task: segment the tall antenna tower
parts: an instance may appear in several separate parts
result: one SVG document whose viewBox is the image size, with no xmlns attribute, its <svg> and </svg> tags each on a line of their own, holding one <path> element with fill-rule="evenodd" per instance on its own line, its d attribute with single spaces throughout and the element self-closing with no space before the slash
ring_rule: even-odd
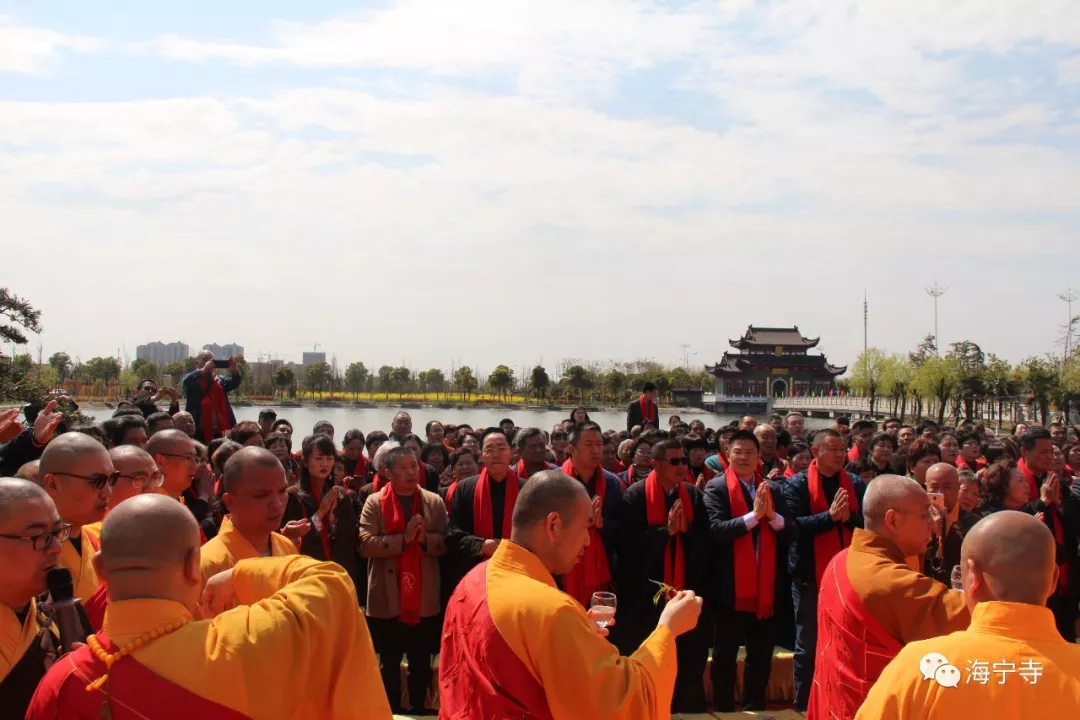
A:
<svg viewBox="0 0 1080 720">
<path fill-rule="evenodd" d="M 941 287 L 936 282 L 931 286 L 926 287 L 925 290 L 934 300 L 934 324 L 935 352 L 937 356 L 940 356 L 940 345 L 941 345 L 938 327 L 938 299 L 947 292 L 948 288 Z"/>
<path fill-rule="evenodd" d="M 1065 345 L 1063 361 L 1069 358 L 1071 350 L 1071 342 L 1072 326 L 1075 318 L 1072 309 L 1072 303 L 1080 298 L 1079 296 L 1072 292 L 1071 287 L 1063 293 L 1059 295 L 1060 299 L 1068 304 L 1068 315 L 1066 328 Z"/>
</svg>

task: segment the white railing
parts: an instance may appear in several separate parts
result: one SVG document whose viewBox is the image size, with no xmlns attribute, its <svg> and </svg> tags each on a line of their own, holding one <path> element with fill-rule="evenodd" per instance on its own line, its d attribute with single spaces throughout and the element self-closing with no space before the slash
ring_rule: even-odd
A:
<svg viewBox="0 0 1080 720">
<path fill-rule="evenodd" d="M 790 397 L 776 398 L 773 405 L 777 409 L 839 409 L 869 412 L 869 398 L 850 396 L 823 396 L 819 397 L 801 396 L 799 397 Z M 878 408 L 884 408 L 879 397 Z"/>
<path fill-rule="evenodd" d="M 714 394 L 704 394 L 702 399 L 704 404 L 714 404 L 717 402 L 740 403 L 767 403 L 769 399 L 765 396 L 736 396 L 718 395 Z"/>
</svg>

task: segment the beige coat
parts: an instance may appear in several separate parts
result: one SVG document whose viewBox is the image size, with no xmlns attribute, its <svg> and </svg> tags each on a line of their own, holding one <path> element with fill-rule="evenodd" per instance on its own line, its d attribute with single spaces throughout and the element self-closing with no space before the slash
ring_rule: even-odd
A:
<svg viewBox="0 0 1080 720">
<path fill-rule="evenodd" d="M 368 497 L 362 510 L 359 523 L 360 554 L 369 559 L 366 614 L 374 618 L 392 619 L 400 616 L 400 599 L 395 559 L 405 551 L 404 534 L 388 535 L 381 508 L 381 492 Z M 437 616 L 440 611 L 440 582 L 438 557 L 446 553 L 445 539 L 448 529 L 448 516 L 443 500 L 436 494 L 420 488 L 423 515 L 427 529 L 422 568 L 423 575 L 420 610 L 421 617 Z"/>
</svg>

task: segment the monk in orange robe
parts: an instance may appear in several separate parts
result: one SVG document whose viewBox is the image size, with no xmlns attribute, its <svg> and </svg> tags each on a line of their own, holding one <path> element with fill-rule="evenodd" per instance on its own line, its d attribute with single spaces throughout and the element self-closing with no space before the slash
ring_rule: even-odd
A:
<svg viewBox="0 0 1080 720">
<path fill-rule="evenodd" d="M 964 590 L 972 618 L 969 629 L 907 645 L 884 670 L 857 715 L 857 720 L 883 720 L 981 718 L 1012 720 L 1031 717 L 1062 718 L 1075 717 L 1080 706 L 1080 647 L 1064 640 L 1056 629 L 1054 614 L 1045 605 L 1057 586 L 1056 543 L 1051 531 L 1034 517 L 1015 511 L 1002 511 L 982 519 L 968 532 L 963 541 L 961 563 Z"/>
<path fill-rule="evenodd" d="M 924 489 L 913 479 L 888 474 L 872 480 L 863 499 L 864 528 L 855 529 L 850 547 L 839 552 L 827 566 L 819 586 L 817 656 L 807 715 L 808 720 L 852 720 L 883 668 L 909 642 L 934 637 L 967 627 L 970 617 L 962 594 L 910 568 L 905 558 L 925 553 L 933 525 L 940 522 Z"/>
<path fill-rule="evenodd" d="M 501 542 L 492 557 L 467 573 L 449 600 L 442 637 L 439 684 L 442 717 L 475 720 L 510 717 L 561 720 L 628 720 L 669 718 L 677 670 L 675 638 L 697 626 L 701 600 L 688 590 L 668 601 L 654 631 L 631 656 L 625 657 L 598 632 L 594 618 L 575 599 L 557 588 L 554 576 L 568 572 L 581 558 L 590 540 L 589 529 L 596 510 L 583 483 L 558 471 L 543 471 L 523 485 L 514 507 L 510 540 Z"/>
<path fill-rule="evenodd" d="M 52 501 L 41 487 L 24 479 L 0 478 L 0 717 L 23 718 L 35 688 L 58 652 L 58 640 L 41 611 L 38 600 L 46 590 L 46 573 L 58 565 L 61 543 L 67 532 Z"/>
<path fill-rule="evenodd" d="M 284 469 L 275 455 L 268 450 L 258 447 L 245 447 L 234 454 L 225 464 L 223 477 L 224 489 L 222 500 L 228 511 L 216 536 L 201 548 L 201 572 L 204 582 L 213 576 L 235 566 L 240 560 L 264 557 L 279 557 L 298 554 L 295 541 L 275 531 L 280 527 L 286 504 L 288 484 Z M 294 532 L 307 533 L 310 529 L 310 522 L 305 520 L 290 524 Z"/>
<path fill-rule="evenodd" d="M 389 705 L 382 689 L 372 644 L 348 574 L 338 565 L 301 556 L 242 560 L 232 569 L 213 577 L 202 592 L 198 525 L 186 509 L 164 496 L 148 494 L 129 499 L 110 513 L 103 524 L 97 569 L 109 585 L 111 596 L 102 631 L 52 666 L 31 701 L 27 720 L 76 720 L 153 718 L 157 720 L 254 718 L 261 720 L 284 718 L 391 718 Z M 194 620 L 201 595 L 203 611 L 214 619 Z"/>
</svg>

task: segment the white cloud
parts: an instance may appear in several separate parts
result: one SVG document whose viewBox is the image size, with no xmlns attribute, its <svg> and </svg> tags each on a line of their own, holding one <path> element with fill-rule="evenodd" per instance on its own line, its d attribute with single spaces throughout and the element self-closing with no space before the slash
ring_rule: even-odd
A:
<svg viewBox="0 0 1080 720">
<path fill-rule="evenodd" d="M 62 33 L 19 25 L 10 18 L 0 15 L 0 72 L 35 75 L 49 71 L 57 64 L 63 51 L 89 53 L 98 50 L 102 43 L 98 39 Z"/>
</svg>

